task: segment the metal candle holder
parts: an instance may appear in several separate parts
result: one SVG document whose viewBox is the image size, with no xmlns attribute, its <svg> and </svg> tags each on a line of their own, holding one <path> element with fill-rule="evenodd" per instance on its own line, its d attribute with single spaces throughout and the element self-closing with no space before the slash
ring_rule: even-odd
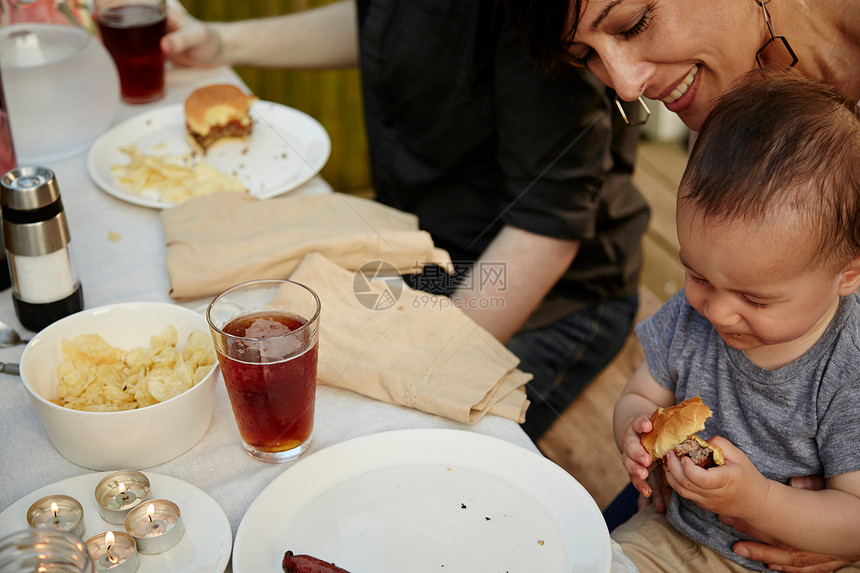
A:
<svg viewBox="0 0 860 573">
<path fill-rule="evenodd" d="M 164 499 L 156 499 L 141 504 L 129 511 L 124 522 L 126 531 L 132 536 L 137 544 L 138 551 L 143 554 L 155 554 L 164 552 L 172 548 L 180 541 L 184 534 L 184 527 L 179 508 L 175 503 Z"/>
<path fill-rule="evenodd" d="M 65 531 L 80 539 L 84 535 L 85 525 L 83 518 L 83 506 L 75 499 L 66 495 L 48 495 L 34 502 L 27 511 L 27 521 L 31 528 L 45 528 Z"/>
<path fill-rule="evenodd" d="M 139 557 L 135 540 L 128 533 L 117 531 L 96 534 L 85 541 L 90 558 L 94 561 L 96 571 L 108 571 L 112 573 L 135 573 L 139 566 Z"/>
<path fill-rule="evenodd" d="M 140 472 L 132 470 L 121 470 L 104 477 L 95 488 L 95 499 L 99 507 L 100 514 L 106 521 L 116 524 L 123 524 L 129 511 L 143 502 L 150 493 L 150 483 L 148 478 Z"/>
</svg>

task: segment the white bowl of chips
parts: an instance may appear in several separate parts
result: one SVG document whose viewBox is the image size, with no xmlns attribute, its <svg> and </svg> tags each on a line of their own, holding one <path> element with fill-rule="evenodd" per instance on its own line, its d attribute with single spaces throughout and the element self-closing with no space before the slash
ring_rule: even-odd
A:
<svg viewBox="0 0 860 573">
<path fill-rule="evenodd" d="M 133 302 L 109 305 L 85 310 L 61 319 L 42 330 L 27 344 L 20 362 L 21 377 L 33 407 L 57 450 L 75 464 L 95 470 L 142 469 L 163 463 L 184 453 L 197 443 L 207 431 L 212 417 L 218 369 L 205 317 L 191 310 L 174 304 L 150 302 Z"/>
</svg>

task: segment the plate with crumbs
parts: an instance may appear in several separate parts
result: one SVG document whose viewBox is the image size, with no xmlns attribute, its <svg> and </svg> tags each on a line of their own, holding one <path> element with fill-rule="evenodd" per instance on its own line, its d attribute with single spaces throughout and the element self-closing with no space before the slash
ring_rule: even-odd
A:
<svg viewBox="0 0 860 573">
<path fill-rule="evenodd" d="M 469 431 L 442 429 L 409 429 L 378 433 L 338 443 L 299 460 L 265 488 L 243 516 L 234 543 L 232 565 L 234 573 L 279 573 L 285 551 L 313 556 L 354 573 L 378 573 L 384 571 L 407 571 L 411 573 L 540 572 L 545 573 L 610 572 L 611 548 L 607 527 L 594 500 L 572 476 L 540 454 L 504 440 Z"/>
<path fill-rule="evenodd" d="M 250 195 L 262 199 L 278 196 L 295 189 L 315 176 L 327 162 L 331 151 L 331 141 L 324 127 L 312 117 L 296 109 L 270 101 L 255 101 L 248 111 L 254 126 L 252 134 L 245 140 L 226 140 L 215 145 L 204 155 L 194 152 L 188 142 L 185 129 L 184 102 L 157 108 L 129 119 L 115 126 L 98 138 L 88 152 L 87 165 L 89 176 L 99 188 L 116 198 L 135 204 L 158 209 L 174 206 L 176 202 L 165 200 L 161 193 L 145 189 L 138 194 L 121 184 L 111 167 L 118 165 L 127 165 L 131 159 L 120 150 L 135 145 L 138 152 L 153 156 L 169 156 L 180 166 L 192 166 L 201 158 L 224 175 L 238 178 Z"/>
</svg>

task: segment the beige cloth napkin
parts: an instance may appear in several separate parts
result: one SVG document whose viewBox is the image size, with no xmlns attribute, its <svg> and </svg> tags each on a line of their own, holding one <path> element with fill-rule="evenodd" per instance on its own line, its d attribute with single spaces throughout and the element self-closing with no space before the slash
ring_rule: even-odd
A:
<svg viewBox="0 0 860 573">
<path fill-rule="evenodd" d="M 386 261 L 402 273 L 414 272 L 422 265 L 433 262 L 445 266 L 451 262 L 447 253 L 435 247 L 429 234 L 418 229 L 417 217 L 360 197 L 340 193 L 291 196 L 261 200 L 245 194 L 222 192 L 192 200 L 163 211 L 161 215 L 167 248 L 166 261 L 170 282 L 170 296 L 178 300 L 213 296 L 238 283 L 261 278 L 286 278 L 292 273 L 305 255 L 312 252 L 322 253 L 345 269 L 356 270 L 366 263 L 377 260 Z"/>
<path fill-rule="evenodd" d="M 399 282 L 392 288 L 378 280 L 366 282 L 357 273 L 344 269 L 320 254 L 309 254 L 290 278 L 312 288 L 319 296 L 321 305 L 318 379 L 321 383 L 348 389 L 379 400 L 421 410 L 467 424 L 476 422 L 489 412 L 522 423 L 528 403 L 523 385 L 533 377 L 515 368 L 520 360 L 502 344 L 450 303 L 449 299 L 413 290 Z M 371 291 L 361 292 L 368 284 Z"/>
</svg>

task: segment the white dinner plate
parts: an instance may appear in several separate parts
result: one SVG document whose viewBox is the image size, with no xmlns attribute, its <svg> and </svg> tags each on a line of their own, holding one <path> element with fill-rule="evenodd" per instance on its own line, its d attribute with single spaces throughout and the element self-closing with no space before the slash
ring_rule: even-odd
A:
<svg viewBox="0 0 860 573">
<path fill-rule="evenodd" d="M 208 163 L 225 174 L 237 176 L 253 196 L 264 199 L 285 193 L 308 181 L 322 169 L 330 156 L 331 144 L 327 131 L 315 119 L 302 112 L 274 102 L 256 101 L 251 106 L 249 114 L 254 124 L 252 134 L 246 141 L 225 141 L 211 148 L 204 157 Z M 159 155 L 182 155 L 191 151 L 185 133 L 184 103 L 179 103 L 152 110 L 129 119 L 115 126 L 97 139 L 90 149 L 87 159 L 88 172 L 95 184 L 108 194 L 131 203 L 154 208 L 165 208 L 175 205 L 156 196 L 140 196 L 122 187 L 111 170 L 111 166 L 128 164 L 129 160 L 119 149 L 135 143 L 139 151 Z"/>
<path fill-rule="evenodd" d="M 185 534 L 176 546 L 161 554 L 141 554 L 138 573 L 221 573 L 226 569 L 231 553 L 232 533 L 229 521 L 221 507 L 205 492 L 186 482 L 170 476 L 144 472 L 151 484 L 150 499 L 167 499 L 177 504 L 185 527 Z M 99 513 L 94 492 L 101 479 L 113 472 L 98 472 L 85 474 L 59 481 L 39 489 L 13 503 L 0 514 L 0 537 L 28 528 L 26 513 L 33 502 L 47 495 L 64 494 L 75 498 L 83 507 L 85 524 L 84 541 L 94 535 L 108 531 L 124 531 L 123 524 L 112 524 L 104 520 Z"/>
<path fill-rule="evenodd" d="M 538 454 L 511 443 L 484 435 L 460 430 L 414 429 L 379 433 L 342 442 L 303 458 L 273 481 L 250 506 L 240 524 L 234 545 L 232 565 L 234 573 L 280 573 L 283 553 L 308 554 L 333 563 L 353 573 L 432 573 L 523 572 L 533 573 L 608 572 L 612 563 L 609 534 L 598 507 L 584 488 L 563 469 Z"/>
</svg>

